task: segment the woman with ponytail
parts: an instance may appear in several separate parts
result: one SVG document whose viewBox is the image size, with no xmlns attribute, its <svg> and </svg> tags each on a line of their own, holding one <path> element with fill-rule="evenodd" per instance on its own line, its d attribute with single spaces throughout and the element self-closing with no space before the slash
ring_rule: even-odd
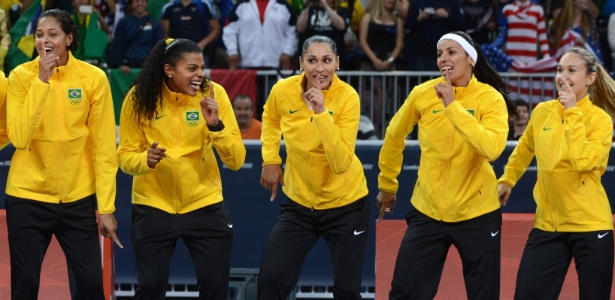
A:
<svg viewBox="0 0 615 300">
<path fill-rule="evenodd" d="M 406 218 L 408 226 L 399 249 L 389 299 L 433 299 L 436 295 L 446 257 L 451 244 L 457 248 L 461 256 L 468 299 L 499 299 L 500 283 L 501 212 L 498 200 L 496 176 L 490 163 L 497 159 L 505 148 L 508 131 L 508 114 L 516 115 L 516 111 L 508 95 L 508 87 L 486 60 L 479 46 L 464 32 L 452 32 L 441 37 L 437 44 L 437 64 L 443 76 L 419 85 L 413 89 L 403 105 L 395 115 L 388 126 L 379 159 L 380 174 L 378 180 L 380 192 L 377 197 L 381 220 L 384 213 L 393 212 L 398 186 L 397 175 L 401 172 L 406 137 L 417 124 L 421 151 L 420 166 L 411 201 L 416 210 L 409 213 Z"/>
<path fill-rule="evenodd" d="M 132 225 L 131 239 L 137 263 L 138 281 L 135 299 L 164 299 L 168 284 L 169 266 L 177 241 L 182 238 L 191 255 L 197 278 L 200 299 L 227 300 L 233 232 L 230 216 L 223 204 L 222 186 L 219 169 L 213 147 L 225 165 L 236 171 L 243 165 L 246 152 L 230 101 L 223 87 L 206 78 L 204 73 L 205 65 L 202 51 L 196 43 L 186 39 L 168 40 L 157 43 L 145 61 L 138 77 L 124 100 L 120 118 L 120 143 L 118 149 L 118 160 L 120 168 L 126 173 L 134 176 L 132 191 Z"/>
<path fill-rule="evenodd" d="M 533 194 L 537 207 L 533 226 L 524 250 L 517 277 L 515 299 L 557 299 L 571 261 L 574 257 L 579 283 L 579 299 L 610 299 L 614 259 L 613 219 L 610 204 L 600 179 L 606 169 L 613 136 L 613 118 L 615 114 L 615 83 L 593 55 L 585 49 L 576 47 L 568 50 L 560 60 L 555 79 L 558 91 L 558 99 L 541 103 L 534 109 L 526 129 L 509 159 L 503 175 L 498 181 L 498 194 L 503 205 L 508 201 L 512 189 L 535 156 L 537 163 L 537 181 Z"/>
</svg>

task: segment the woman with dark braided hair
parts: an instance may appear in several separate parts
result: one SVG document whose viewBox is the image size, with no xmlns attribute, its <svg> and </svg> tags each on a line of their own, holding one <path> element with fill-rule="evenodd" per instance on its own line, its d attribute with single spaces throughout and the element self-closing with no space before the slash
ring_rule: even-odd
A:
<svg viewBox="0 0 615 300">
<path fill-rule="evenodd" d="M 42 260 L 54 234 L 65 254 L 71 275 L 70 288 L 73 299 L 104 299 L 99 234 L 112 238 L 121 247 L 115 232 L 117 225 L 114 217 L 117 173 L 115 121 L 110 88 L 106 75 L 102 70 L 75 58 L 72 53 L 78 46 L 77 28 L 67 11 L 52 9 L 42 13 L 37 22 L 35 33 L 35 44 L 39 57 L 16 68 L 10 73 L 7 107 L 8 137 L 16 149 L 12 158 L 6 186 L 6 207 L 11 266 L 11 287 L 12 299 L 37 299 Z M 96 208 L 100 215 L 97 226 Z"/>
<path fill-rule="evenodd" d="M 466 33 L 457 31 L 443 35 L 437 43 L 437 64 L 443 76 L 416 86 L 389 124 L 379 158 L 380 173 L 378 178 L 379 192 L 377 199 L 380 210 L 380 217 L 394 209 L 398 185 L 397 176 L 401 170 L 406 137 L 418 123 L 419 143 L 421 149 L 420 166 L 411 201 L 415 209 L 406 216 L 408 226 L 399 249 L 389 299 L 433 299 L 436 295 L 443 268 L 450 246 L 454 244 L 461 256 L 467 299 L 500 299 L 500 258 L 502 217 L 498 200 L 496 176 L 490 163 L 497 159 L 505 148 L 508 130 L 508 115 L 517 115 L 514 105 L 508 96 L 508 87 L 493 68 L 488 64 L 480 48 Z"/>
<path fill-rule="evenodd" d="M 145 61 L 139 75 L 124 101 L 120 118 L 120 143 L 118 149 L 118 160 L 120 168 L 126 173 L 134 176 L 132 191 L 132 225 L 131 239 L 136 258 L 138 281 L 135 299 L 164 299 L 167 287 L 170 263 L 177 242 L 181 237 L 190 252 L 197 278 L 200 299 L 227 300 L 230 271 L 230 256 L 233 238 L 233 231 L 230 216 L 223 204 L 222 185 L 214 148 L 225 165 L 236 171 L 243 165 L 246 152 L 230 101 L 223 87 L 206 78 L 204 72 L 205 64 L 202 52 L 198 45 L 187 39 L 168 40 L 157 43 Z"/>
</svg>

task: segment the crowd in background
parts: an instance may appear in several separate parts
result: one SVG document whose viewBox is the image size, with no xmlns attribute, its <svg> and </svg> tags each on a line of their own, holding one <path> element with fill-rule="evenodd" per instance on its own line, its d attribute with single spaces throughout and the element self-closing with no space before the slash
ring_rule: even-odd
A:
<svg viewBox="0 0 615 300">
<path fill-rule="evenodd" d="M 437 38 L 448 32 L 463 29 L 484 49 L 489 61 L 498 71 L 553 72 L 561 53 L 573 46 L 581 46 L 591 51 L 608 70 L 613 71 L 611 54 L 615 48 L 615 0 L 321 0 L 49 0 L 2 0 L 0 6 L 0 67 L 8 74 L 14 67 L 36 55 L 28 34 L 38 14 L 47 9 L 58 8 L 70 11 L 79 29 L 81 46 L 74 52 L 75 57 L 104 68 L 118 68 L 127 73 L 133 68 L 139 68 L 155 43 L 164 38 L 186 38 L 195 42 L 202 49 L 208 69 L 298 70 L 298 45 L 307 38 L 316 34 L 328 36 L 336 42 L 341 61 L 340 70 L 358 70 L 374 72 L 398 70 L 419 71 L 437 71 L 435 46 Z M 392 83 L 375 80 L 369 83 L 375 94 L 371 116 L 378 132 L 390 117 L 397 108 L 391 106 L 387 95 L 383 95 L 383 85 Z M 262 104 L 262 98 L 255 102 Z"/>
</svg>

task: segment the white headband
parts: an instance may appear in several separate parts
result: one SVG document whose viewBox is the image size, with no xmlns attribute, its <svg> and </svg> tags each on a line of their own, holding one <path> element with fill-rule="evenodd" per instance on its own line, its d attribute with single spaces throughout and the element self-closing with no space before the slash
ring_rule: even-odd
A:
<svg viewBox="0 0 615 300">
<path fill-rule="evenodd" d="M 439 40 L 437 44 L 437 48 L 443 40 L 452 40 L 460 44 L 465 51 L 473 60 L 473 66 L 476 64 L 477 60 L 477 52 L 474 47 L 471 46 L 469 42 L 462 37 L 458 35 L 449 33 L 442 36 Z"/>
</svg>

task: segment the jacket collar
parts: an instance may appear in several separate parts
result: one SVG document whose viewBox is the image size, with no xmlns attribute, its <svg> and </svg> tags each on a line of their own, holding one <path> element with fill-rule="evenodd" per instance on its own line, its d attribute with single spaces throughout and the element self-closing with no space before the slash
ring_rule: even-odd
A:
<svg viewBox="0 0 615 300">
<path fill-rule="evenodd" d="M 57 66 L 55 71 L 52 75 L 52 77 L 58 76 L 59 78 L 63 78 L 69 74 L 73 74 L 81 78 L 87 78 L 87 73 L 82 70 L 80 66 L 77 62 L 77 59 L 73 55 L 71 51 L 68 51 L 68 57 L 67 64 L 63 66 Z M 35 68 L 34 70 L 38 75 L 38 71 L 40 60 L 40 55 L 34 61 Z"/>
<path fill-rule="evenodd" d="M 169 102 L 174 105 L 185 105 L 193 97 L 191 96 L 183 93 L 179 93 L 171 91 L 170 90 L 167 85 L 165 81 L 163 81 L 162 96 L 164 101 L 165 98 L 168 102 Z M 199 98 L 200 100 L 201 94 L 200 90 L 196 96 L 193 96 Z"/>
<path fill-rule="evenodd" d="M 590 109 L 593 105 L 593 104 L 589 98 L 589 92 L 586 96 L 576 103 L 577 107 L 579 107 L 582 111 L 586 111 Z"/>
</svg>

